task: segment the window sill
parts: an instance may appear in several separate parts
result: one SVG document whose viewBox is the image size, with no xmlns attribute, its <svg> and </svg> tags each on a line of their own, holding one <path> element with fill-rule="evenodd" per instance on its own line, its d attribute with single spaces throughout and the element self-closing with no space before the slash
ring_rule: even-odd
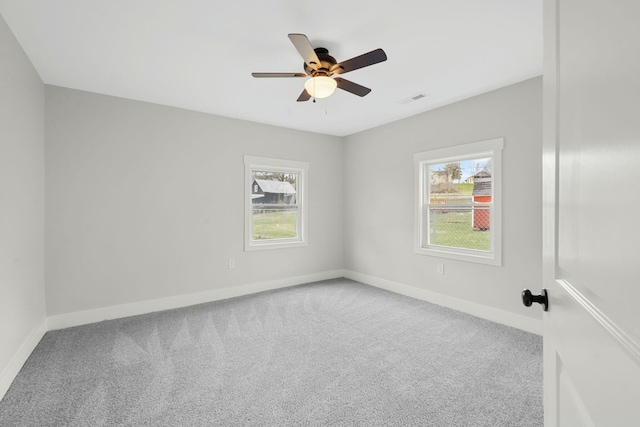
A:
<svg viewBox="0 0 640 427">
<path fill-rule="evenodd" d="M 457 260 L 495 266 L 501 266 L 502 264 L 500 257 L 498 257 L 493 253 L 488 253 L 484 254 L 471 251 L 458 250 L 454 248 L 447 250 L 447 248 L 414 248 L 414 252 L 417 254 Z"/>
<path fill-rule="evenodd" d="M 245 245 L 244 252 L 253 251 L 266 250 L 291 248 L 308 246 L 308 243 L 306 241 L 294 240 L 296 241 L 288 240 L 284 240 L 282 241 L 252 241 Z"/>
</svg>

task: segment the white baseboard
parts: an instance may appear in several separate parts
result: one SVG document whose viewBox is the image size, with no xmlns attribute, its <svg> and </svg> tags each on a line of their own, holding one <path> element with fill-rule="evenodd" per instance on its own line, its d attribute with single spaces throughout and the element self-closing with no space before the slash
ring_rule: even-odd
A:
<svg viewBox="0 0 640 427">
<path fill-rule="evenodd" d="M 47 318 L 43 318 L 37 326 L 32 331 L 25 340 L 0 376 L 0 400 L 3 398 L 15 378 L 37 345 L 48 330 L 48 325 Z"/>
<path fill-rule="evenodd" d="M 432 303 L 450 308 L 498 323 L 523 330 L 535 334 L 542 335 L 542 321 L 502 310 L 486 306 L 469 301 L 441 294 L 392 281 L 348 270 L 344 270 L 344 277 L 373 286 L 406 296 L 427 301 Z"/>
<path fill-rule="evenodd" d="M 344 270 L 329 271 L 269 281 L 218 289 L 207 291 L 120 305 L 49 316 L 48 321 L 49 330 L 53 330 L 99 322 L 104 320 L 120 318 L 183 307 L 220 300 L 286 287 L 317 281 L 344 277 Z"/>
</svg>

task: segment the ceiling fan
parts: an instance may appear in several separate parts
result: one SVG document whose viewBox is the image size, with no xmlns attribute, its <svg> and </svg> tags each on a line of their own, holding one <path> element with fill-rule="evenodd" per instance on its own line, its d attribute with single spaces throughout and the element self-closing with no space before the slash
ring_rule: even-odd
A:
<svg viewBox="0 0 640 427">
<path fill-rule="evenodd" d="M 339 63 L 331 56 L 326 48 L 321 47 L 313 48 L 307 37 L 303 34 L 288 34 L 288 36 L 304 60 L 304 73 L 283 73 L 275 72 L 251 73 L 254 78 L 265 78 L 312 77 L 305 82 L 305 88 L 298 98 L 298 102 L 307 101 L 311 98 L 326 98 L 335 92 L 336 87 L 362 97 L 367 95 L 372 90 L 340 77 L 331 77 L 336 74 L 342 74 L 388 60 L 383 49 L 378 49 Z"/>
</svg>

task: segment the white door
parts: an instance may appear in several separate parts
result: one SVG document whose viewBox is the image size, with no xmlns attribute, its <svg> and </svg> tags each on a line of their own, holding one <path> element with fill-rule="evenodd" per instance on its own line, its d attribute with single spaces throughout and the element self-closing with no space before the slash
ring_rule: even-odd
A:
<svg viewBox="0 0 640 427">
<path fill-rule="evenodd" d="M 640 426 L 640 0 L 545 0 L 544 139 L 543 167 L 544 171 L 543 211 L 544 227 L 544 286 L 549 290 L 549 310 L 544 315 L 545 426 Z"/>
</svg>

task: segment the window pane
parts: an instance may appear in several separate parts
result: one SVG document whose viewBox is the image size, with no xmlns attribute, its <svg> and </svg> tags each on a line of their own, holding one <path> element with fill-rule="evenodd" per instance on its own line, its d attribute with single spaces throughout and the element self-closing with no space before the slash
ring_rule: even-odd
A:
<svg viewBox="0 0 640 427">
<path fill-rule="evenodd" d="M 428 245 L 433 245 L 483 251 L 491 251 L 490 214 L 490 208 L 492 201 L 492 178 L 491 174 L 492 166 L 491 158 L 477 158 L 446 163 L 429 164 L 425 165 L 427 169 L 428 182 L 426 199 L 429 205 Z"/>
<path fill-rule="evenodd" d="M 445 206 L 429 206 L 429 244 L 434 245 L 484 251 L 489 251 L 491 248 L 489 227 L 490 207 L 485 205 L 481 206 L 463 207 L 449 207 Z"/>
<path fill-rule="evenodd" d="M 263 171 L 254 170 L 252 173 L 252 178 L 251 192 L 253 204 L 279 204 L 294 205 L 298 202 L 296 200 L 298 177 L 296 173 L 287 173 L 261 170 Z"/>
<path fill-rule="evenodd" d="M 252 219 L 252 240 L 259 240 L 297 238 L 298 211 L 297 206 L 287 206 L 277 207 L 258 206 L 254 205 Z"/>
<path fill-rule="evenodd" d="M 253 170 L 252 175 L 251 193 L 252 201 L 252 240 L 294 239 L 298 237 L 298 217 L 297 194 L 298 174 L 264 170 Z"/>
<path fill-rule="evenodd" d="M 474 195 L 483 187 L 487 195 L 491 195 L 491 179 L 492 163 L 491 158 L 477 158 L 460 161 L 445 163 L 431 164 L 427 165 L 430 196 L 430 203 L 457 203 L 470 201 L 472 195 Z M 482 182 L 489 184 L 482 186 Z"/>
</svg>

